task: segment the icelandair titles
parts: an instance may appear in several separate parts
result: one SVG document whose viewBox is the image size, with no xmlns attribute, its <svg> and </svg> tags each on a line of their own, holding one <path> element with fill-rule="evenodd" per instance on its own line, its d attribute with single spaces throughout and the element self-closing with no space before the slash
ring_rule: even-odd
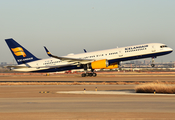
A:
<svg viewBox="0 0 175 120">
<path fill-rule="evenodd" d="M 138 51 L 145 50 L 147 49 L 148 45 L 141 45 L 143 46 L 138 46 L 125 48 L 125 53 L 130 52 Z"/>
<path fill-rule="evenodd" d="M 31 60 L 34 58 L 32 56 L 31 58 L 19 59 L 18 62 Z"/>
</svg>

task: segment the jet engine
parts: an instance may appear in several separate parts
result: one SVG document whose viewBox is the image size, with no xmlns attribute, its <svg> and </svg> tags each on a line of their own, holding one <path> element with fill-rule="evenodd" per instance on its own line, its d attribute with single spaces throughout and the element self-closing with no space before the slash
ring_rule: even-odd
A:
<svg viewBox="0 0 175 120">
<path fill-rule="evenodd" d="M 108 67 L 109 64 L 107 60 L 105 59 L 101 60 L 98 60 L 91 63 L 90 66 L 92 69 L 102 69 Z"/>
<path fill-rule="evenodd" d="M 102 59 L 104 60 L 99 60 L 92 62 L 85 67 L 84 68 L 88 69 L 86 68 L 91 69 L 111 69 L 118 68 L 119 63 L 114 63 L 110 65 L 109 64 L 108 60 L 106 59 Z"/>
<path fill-rule="evenodd" d="M 118 63 L 110 65 L 107 67 L 103 69 L 113 69 L 118 68 Z"/>
</svg>

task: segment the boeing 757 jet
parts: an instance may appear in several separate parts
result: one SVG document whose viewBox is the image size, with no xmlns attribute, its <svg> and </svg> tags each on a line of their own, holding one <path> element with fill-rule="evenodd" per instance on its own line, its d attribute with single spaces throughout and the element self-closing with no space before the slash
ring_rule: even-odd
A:
<svg viewBox="0 0 175 120">
<path fill-rule="evenodd" d="M 26 49 L 15 41 L 16 40 L 10 39 L 5 39 L 6 42 L 15 59 L 18 64 L 17 66 L 9 66 L 7 67 L 14 71 L 36 72 L 56 72 L 68 70 L 79 69 L 84 69 L 85 73 L 82 73 L 82 77 L 89 76 L 94 76 L 94 78 L 97 74 L 93 71 L 96 69 L 110 69 L 117 68 L 121 61 L 125 61 L 138 59 L 147 58 L 152 58 L 152 62 L 151 66 L 154 67 L 154 58 L 171 53 L 174 50 L 172 49 L 166 45 L 161 43 L 150 43 L 137 45 L 118 48 L 109 49 L 105 50 L 91 52 L 87 52 L 79 54 L 73 54 L 65 56 L 58 56 L 51 54 L 47 48 L 45 46 L 46 53 L 48 54 L 49 58 L 45 59 L 40 59 L 36 57 Z M 90 71 L 92 72 L 87 72 L 88 69 L 92 70 Z"/>
</svg>

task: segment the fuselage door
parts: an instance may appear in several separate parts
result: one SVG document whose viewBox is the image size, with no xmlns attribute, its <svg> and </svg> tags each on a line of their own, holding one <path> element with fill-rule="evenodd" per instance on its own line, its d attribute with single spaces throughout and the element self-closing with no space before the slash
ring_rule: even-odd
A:
<svg viewBox="0 0 175 120">
<path fill-rule="evenodd" d="M 123 57 L 122 49 L 121 51 L 120 49 L 118 55 L 119 53 L 119 57 Z"/>
<path fill-rule="evenodd" d="M 36 68 L 39 69 L 40 68 L 37 62 L 36 64 Z"/>
<path fill-rule="evenodd" d="M 152 52 L 155 52 L 156 50 L 154 44 L 152 47 Z"/>
</svg>

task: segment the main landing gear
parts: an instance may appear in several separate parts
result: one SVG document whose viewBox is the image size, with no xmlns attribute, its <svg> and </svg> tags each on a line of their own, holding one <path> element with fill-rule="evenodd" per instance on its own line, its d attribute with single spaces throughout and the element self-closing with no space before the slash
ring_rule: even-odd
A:
<svg viewBox="0 0 175 120">
<path fill-rule="evenodd" d="M 91 76 L 95 77 L 98 75 L 95 73 L 82 73 L 81 76 L 84 77 L 88 76 L 93 77 Z"/>
<path fill-rule="evenodd" d="M 91 72 L 87 72 L 87 68 L 88 68 L 90 67 L 86 64 L 84 65 L 83 66 L 85 73 L 82 73 L 81 76 L 84 77 L 89 77 L 87 76 L 92 77 L 96 77 L 97 75 L 98 74 L 94 73 L 94 68 L 93 70 L 90 66 Z"/>
</svg>

